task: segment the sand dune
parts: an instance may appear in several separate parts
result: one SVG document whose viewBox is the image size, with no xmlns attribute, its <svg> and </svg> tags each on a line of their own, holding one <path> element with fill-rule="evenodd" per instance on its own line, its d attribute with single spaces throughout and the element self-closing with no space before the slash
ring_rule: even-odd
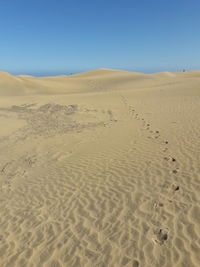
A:
<svg viewBox="0 0 200 267">
<path fill-rule="evenodd" d="M 0 73 L 0 96 L 13 95 L 41 95 L 52 94 L 50 95 L 59 94 L 86 93 L 104 91 L 131 90 L 142 90 L 157 87 L 163 87 L 172 88 L 172 84 L 178 84 L 189 90 L 191 85 L 190 78 L 197 88 L 200 89 L 199 79 L 200 81 L 200 71 L 180 72 L 173 73 L 171 72 L 167 72 L 151 74 L 146 74 L 124 71 L 114 70 L 101 69 L 85 72 L 68 76 L 44 77 L 35 77 L 23 75 L 14 76 L 7 73 Z"/>
<path fill-rule="evenodd" d="M 21 266 L 63 266 L 76 267 L 80 266 L 103 267 L 127 266 L 154 267 L 187 267 L 200 266 L 200 135 L 200 72 L 143 74 L 124 71 L 102 69 L 69 76 L 47 77 L 41 78 L 0 73 L 0 190 L 0 266 L 6 267 Z"/>
</svg>

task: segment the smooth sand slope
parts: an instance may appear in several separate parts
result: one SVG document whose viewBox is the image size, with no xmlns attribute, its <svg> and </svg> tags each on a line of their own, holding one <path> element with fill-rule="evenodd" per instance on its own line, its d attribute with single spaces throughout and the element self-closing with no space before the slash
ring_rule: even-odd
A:
<svg viewBox="0 0 200 267">
<path fill-rule="evenodd" d="M 200 267 L 200 104 L 200 71 L 180 73 L 168 73 L 144 74 L 102 69 L 69 76 L 38 78 L 27 76 L 14 76 L 7 73 L 0 73 L 0 255 L 0 266 L 11 267 L 15 266 L 56 267 L 64 266 L 75 267 L 119 267 L 123 266 L 158 267 Z"/>
</svg>

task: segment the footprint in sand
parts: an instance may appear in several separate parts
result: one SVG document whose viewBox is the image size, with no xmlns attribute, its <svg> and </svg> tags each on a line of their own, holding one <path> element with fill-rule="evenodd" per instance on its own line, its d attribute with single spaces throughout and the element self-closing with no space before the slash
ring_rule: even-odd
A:
<svg viewBox="0 0 200 267">
<path fill-rule="evenodd" d="M 173 190 L 175 191 L 179 191 L 180 187 L 181 186 L 175 185 L 173 185 Z"/>
<path fill-rule="evenodd" d="M 171 161 L 174 162 L 177 160 L 175 158 L 171 158 Z"/>
<path fill-rule="evenodd" d="M 173 157 L 164 157 L 164 160 L 174 162 L 176 162 L 176 159 Z"/>
<path fill-rule="evenodd" d="M 167 228 L 165 229 L 160 228 L 159 230 L 158 228 L 158 230 L 154 232 L 154 236 L 153 241 L 158 244 L 161 245 L 162 245 L 169 239 L 169 235 L 168 234 L 169 230 Z"/>
<path fill-rule="evenodd" d="M 158 210 L 160 208 L 164 207 L 164 204 L 161 202 L 155 202 L 157 203 L 153 203 L 155 204 L 153 205 L 156 210 Z"/>
<path fill-rule="evenodd" d="M 178 169 L 175 169 L 171 171 L 173 175 L 174 174 L 177 174 L 178 173 Z"/>
<path fill-rule="evenodd" d="M 172 162 L 176 162 L 176 159 L 173 157 L 169 157 L 169 160 Z"/>
<path fill-rule="evenodd" d="M 127 265 L 128 264 L 130 264 L 131 263 L 131 264 L 131 265 L 129 265 L 128 266 L 137 267 L 141 266 L 139 265 L 139 261 L 135 260 L 132 261 L 132 264 L 130 257 L 129 259 L 126 255 L 122 260 L 120 267 L 121 266 L 127 266 Z"/>
</svg>

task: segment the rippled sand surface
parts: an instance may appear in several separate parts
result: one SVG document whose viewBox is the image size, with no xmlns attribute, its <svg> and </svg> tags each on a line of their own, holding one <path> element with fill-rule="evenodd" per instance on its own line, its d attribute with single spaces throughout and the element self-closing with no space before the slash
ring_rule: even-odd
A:
<svg viewBox="0 0 200 267">
<path fill-rule="evenodd" d="M 0 231 L 0 266 L 11 267 L 15 266 L 46 267 L 116 267 L 127 266 L 138 267 L 196 267 L 200 266 L 200 108 L 200 72 L 143 74 L 110 70 L 97 70 L 76 75 L 45 78 L 36 78 L 28 76 L 15 76 L 5 73 L 0 73 Z"/>
</svg>

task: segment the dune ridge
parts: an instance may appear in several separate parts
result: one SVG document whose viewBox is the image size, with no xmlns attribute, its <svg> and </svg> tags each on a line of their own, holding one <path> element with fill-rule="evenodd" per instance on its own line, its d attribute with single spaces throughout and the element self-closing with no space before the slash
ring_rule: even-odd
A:
<svg viewBox="0 0 200 267">
<path fill-rule="evenodd" d="M 189 78 L 196 80 L 199 88 L 200 71 L 180 72 L 165 72 L 149 74 L 145 74 L 133 72 L 107 69 L 99 69 L 67 76 L 66 75 L 50 77 L 37 77 L 22 75 L 15 76 L 4 72 L 0 72 L 0 96 L 13 95 L 23 95 L 52 94 L 50 95 L 59 94 L 65 94 L 102 91 L 109 90 L 116 90 L 146 88 L 158 86 L 168 86 L 169 82 L 174 83 L 180 83 L 187 89 L 190 85 Z"/>
<path fill-rule="evenodd" d="M 200 263 L 200 149 L 200 70 L 182 73 L 167 73 L 145 74 L 103 69 L 69 76 L 45 77 L 14 76 L 6 73 L 0 73 L 0 225 L 0 266 L 5 267 L 15 266 L 74 267 L 123 267 L 198 267 Z"/>
</svg>

